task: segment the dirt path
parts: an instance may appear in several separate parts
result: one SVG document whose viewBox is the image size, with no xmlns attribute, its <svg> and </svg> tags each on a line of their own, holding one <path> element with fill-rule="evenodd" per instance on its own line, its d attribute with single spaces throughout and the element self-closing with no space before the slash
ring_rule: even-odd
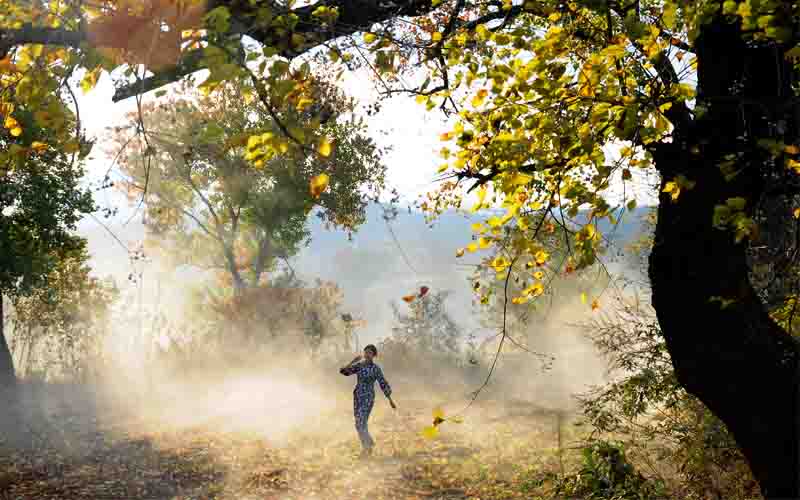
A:
<svg viewBox="0 0 800 500">
<path fill-rule="evenodd" d="M 557 463 L 555 451 L 556 439 L 553 414 L 524 406 L 509 408 L 490 402 L 478 404 L 461 425 L 444 423 L 439 438 L 427 441 L 419 432 L 430 423 L 430 404 L 422 401 L 406 403 L 399 415 L 386 408 L 377 408 L 369 426 L 378 443 L 377 455 L 365 462 L 357 458 L 358 446 L 350 414 L 339 409 L 302 426 L 280 441 L 271 441 L 262 434 L 226 431 L 225 415 L 199 425 L 173 428 L 152 420 L 130 421 L 112 425 L 80 426 L 80 430 L 64 431 L 61 445 L 41 444 L 25 452 L 2 453 L 0 460 L 0 499 L 181 499 L 295 500 L 360 499 L 410 499 L 427 498 L 444 500 L 529 498 L 532 479 L 544 470 L 553 470 Z M 269 427 L 269 415 L 263 416 L 265 426 Z"/>
</svg>

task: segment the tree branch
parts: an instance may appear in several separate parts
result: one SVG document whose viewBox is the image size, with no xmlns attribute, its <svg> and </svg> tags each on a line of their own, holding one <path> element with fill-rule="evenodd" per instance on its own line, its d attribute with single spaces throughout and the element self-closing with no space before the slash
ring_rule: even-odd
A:
<svg viewBox="0 0 800 500">
<path fill-rule="evenodd" d="M 139 80 L 133 83 L 117 88 L 112 98 L 112 102 L 116 102 L 157 89 L 164 86 L 177 81 L 186 76 L 207 68 L 203 61 L 203 49 L 197 49 L 186 53 L 181 59 L 178 64 L 148 77 Z"/>
<path fill-rule="evenodd" d="M 86 33 L 81 30 L 67 30 L 58 28 L 42 27 L 34 27 L 31 23 L 26 23 L 20 29 L 0 30 L 0 58 L 4 58 L 10 49 L 16 46 L 28 44 L 53 45 L 76 48 L 80 48 L 81 44 L 87 41 Z"/>
</svg>

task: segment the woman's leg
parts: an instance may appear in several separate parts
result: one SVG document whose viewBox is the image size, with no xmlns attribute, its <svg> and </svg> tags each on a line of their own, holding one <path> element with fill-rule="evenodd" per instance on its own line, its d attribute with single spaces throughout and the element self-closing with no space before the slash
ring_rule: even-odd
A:
<svg viewBox="0 0 800 500">
<path fill-rule="evenodd" d="M 368 431 L 368 421 L 374 402 L 374 397 L 370 397 L 367 395 L 356 396 L 354 408 L 355 420 L 355 424 L 362 446 L 365 451 L 371 450 L 374 445 L 374 442 Z"/>
</svg>

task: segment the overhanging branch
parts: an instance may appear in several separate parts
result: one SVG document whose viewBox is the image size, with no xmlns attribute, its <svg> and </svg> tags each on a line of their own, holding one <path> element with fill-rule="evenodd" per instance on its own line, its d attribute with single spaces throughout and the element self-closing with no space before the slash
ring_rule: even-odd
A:
<svg viewBox="0 0 800 500">
<path fill-rule="evenodd" d="M 87 41 L 86 33 L 79 30 L 69 30 L 57 28 L 43 27 L 34 27 L 31 23 L 26 23 L 20 29 L 0 30 L 0 58 L 4 58 L 10 49 L 16 46 L 28 44 L 53 45 L 66 47 L 79 48 L 81 44 Z"/>
<path fill-rule="evenodd" d="M 116 89 L 112 99 L 114 103 L 137 95 L 146 93 L 177 81 L 186 76 L 200 70 L 207 69 L 203 61 L 203 53 L 202 49 L 196 49 L 184 55 L 177 65 L 153 75 Z"/>
</svg>

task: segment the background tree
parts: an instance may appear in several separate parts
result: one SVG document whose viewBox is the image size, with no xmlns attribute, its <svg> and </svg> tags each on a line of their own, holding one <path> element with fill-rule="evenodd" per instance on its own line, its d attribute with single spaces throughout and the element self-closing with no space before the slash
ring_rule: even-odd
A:
<svg viewBox="0 0 800 500">
<path fill-rule="evenodd" d="M 14 300 L 49 286 L 48 279 L 61 260 L 80 257 L 86 242 L 74 234 L 77 221 L 95 208 L 90 192 L 79 184 L 83 173 L 81 159 L 88 150 L 68 152 L 58 145 L 51 129 L 45 127 L 36 120 L 43 111 L 39 108 L 28 108 L 20 102 L 14 108 L 14 117 L 7 115 L 4 128 L 0 132 L 0 389 L 7 388 L 15 381 L 14 365 L 3 329 L 5 322 L 2 297 L 8 297 Z M 44 101 L 41 106 L 53 105 L 58 100 Z"/>
<path fill-rule="evenodd" d="M 392 328 L 391 339 L 411 349 L 452 356 L 457 356 L 461 353 L 463 340 L 463 333 L 461 329 L 452 319 L 446 309 L 446 301 L 451 292 L 445 290 L 427 293 L 408 302 L 409 313 L 403 312 L 396 303 L 391 303 L 395 318 L 395 324 Z"/>
<path fill-rule="evenodd" d="M 180 98 L 162 104 L 146 106 L 141 123 L 138 112 L 129 116 L 129 124 L 114 130 L 112 151 L 130 181 L 118 185 L 134 197 L 143 192 L 150 250 L 162 249 L 175 265 L 191 264 L 208 269 L 224 269 L 236 290 L 257 285 L 277 260 L 292 257 L 308 239 L 307 219 L 315 202 L 309 195 L 309 179 L 323 171 L 337 172 L 317 201 L 316 215 L 329 225 L 353 230 L 364 221 L 366 205 L 383 187 L 385 168 L 380 159 L 382 151 L 366 136 L 363 124 L 346 116 L 353 104 L 333 85 L 317 82 L 319 98 L 325 108 L 324 132 L 337 147 L 328 158 L 313 159 L 301 154 L 284 154 L 265 160 L 255 169 L 248 161 L 246 143 L 253 134 L 280 135 L 279 126 L 264 106 L 255 100 L 253 87 L 240 82 L 224 85 L 213 95 L 207 96 L 185 87 Z M 320 119 L 312 112 L 305 112 L 305 120 Z"/>
<path fill-rule="evenodd" d="M 35 371 L 41 375 L 51 377 L 72 376 L 85 381 L 92 368 L 98 368 L 97 363 L 101 362 L 104 345 L 108 332 L 112 305 L 118 296 L 116 285 L 111 280 L 101 280 L 91 275 L 91 269 L 87 264 L 90 258 L 89 253 L 82 249 L 72 254 L 60 257 L 46 278 L 47 285 L 36 288 L 30 294 L 13 297 L 12 331 L 13 351 L 19 369 L 25 374 Z"/>
</svg>

